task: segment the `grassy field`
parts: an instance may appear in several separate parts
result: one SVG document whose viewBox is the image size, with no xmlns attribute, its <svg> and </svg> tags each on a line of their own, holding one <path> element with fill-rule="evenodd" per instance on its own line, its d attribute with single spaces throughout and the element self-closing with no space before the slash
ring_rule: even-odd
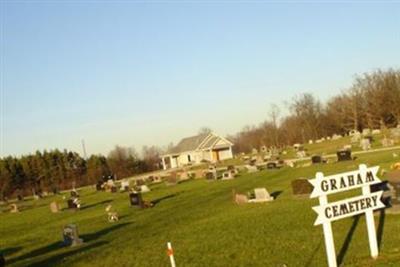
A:
<svg viewBox="0 0 400 267">
<path fill-rule="evenodd" d="M 61 196 L 51 196 L 37 201 L 29 200 L 20 203 L 22 210 L 19 214 L 0 213 L 0 246 L 10 266 L 170 266 L 166 251 L 166 241 L 172 241 L 177 266 L 326 266 L 325 250 L 321 226 L 313 226 L 316 215 L 310 207 L 317 205 L 317 200 L 293 197 L 290 182 L 294 179 L 301 177 L 312 178 L 318 170 L 327 174 L 356 169 L 361 162 L 370 166 L 377 165 L 386 170 L 396 159 L 392 157 L 392 152 L 381 152 L 373 154 L 360 155 L 356 161 L 312 166 L 301 168 L 286 168 L 242 175 L 234 180 L 209 182 L 203 179 L 188 181 L 175 186 L 168 187 L 163 184 L 151 186 L 152 191 L 143 195 L 145 199 L 156 203 L 153 208 L 141 210 L 129 206 L 128 193 L 115 193 L 97 192 L 92 188 L 81 189 L 83 208 L 76 212 L 67 210 L 54 214 L 50 212 L 49 204 L 53 199 L 65 204 Z M 333 228 L 338 259 L 341 264 L 347 266 L 400 266 L 400 215 L 383 214 L 378 212 L 375 217 L 381 254 L 377 260 L 370 260 L 365 221 L 364 217 L 350 218 L 334 222 Z M 256 187 L 265 187 L 278 198 L 273 202 L 261 204 L 249 204 L 238 206 L 232 202 L 232 189 L 244 193 Z M 78 224 L 80 235 L 86 242 L 81 246 L 70 248 L 61 246 L 63 225 L 73 223 Z M 108 223 L 104 208 L 111 203 L 121 217 L 118 223 Z M 355 194 L 351 192 L 337 197 Z"/>
</svg>

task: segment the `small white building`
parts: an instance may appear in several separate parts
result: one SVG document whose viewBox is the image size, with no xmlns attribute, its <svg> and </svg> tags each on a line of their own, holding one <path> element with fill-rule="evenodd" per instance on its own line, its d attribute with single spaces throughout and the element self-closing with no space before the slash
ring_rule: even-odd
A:
<svg viewBox="0 0 400 267">
<path fill-rule="evenodd" d="M 180 141 L 177 146 L 174 147 L 161 157 L 164 169 L 176 168 L 191 164 L 197 164 L 203 162 L 201 161 L 216 162 L 222 160 L 233 158 L 232 147 L 234 144 L 225 138 L 213 133 L 209 133 L 207 134 L 201 134 L 194 136 L 185 138 Z"/>
</svg>

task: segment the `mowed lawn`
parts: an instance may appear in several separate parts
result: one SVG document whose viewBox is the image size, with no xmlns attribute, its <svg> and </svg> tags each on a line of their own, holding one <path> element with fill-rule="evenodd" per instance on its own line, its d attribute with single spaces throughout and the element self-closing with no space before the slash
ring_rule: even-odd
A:
<svg viewBox="0 0 400 267">
<path fill-rule="evenodd" d="M 141 210 L 129 205 L 128 193 L 115 193 L 97 192 L 92 188 L 81 189 L 83 208 L 76 212 L 65 210 L 56 214 L 50 212 L 49 203 L 55 199 L 66 205 L 61 196 L 52 196 L 36 201 L 28 200 L 20 204 L 23 209 L 19 214 L 0 213 L 1 226 L 0 231 L 0 248 L 4 253 L 9 266 L 170 266 L 166 251 L 166 242 L 172 241 L 177 266 L 285 266 L 326 266 L 325 248 L 321 226 L 313 226 L 316 215 L 311 208 L 319 203 L 316 199 L 299 198 L 293 196 L 290 182 L 294 179 L 301 177 L 313 178 L 317 170 L 329 174 L 356 169 L 361 162 L 370 166 L 378 165 L 387 170 L 389 166 L 400 159 L 393 158 L 392 152 L 381 152 L 376 154 L 360 155 L 356 161 L 343 163 L 335 163 L 299 168 L 286 167 L 279 170 L 268 170 L 253 174 L 244 174 L 234 180 L 209 182 L 203 179 L 188 181 L 175 186 L 168 187 L 163 184 L 151 186 L 152 191 L 143 195 L 146 200 L 157 202 L 153 208 Z M 381 256 L 376 260 L 370 259 L 365 217 L 344 219 L 333 223 L 335 242 L 338 258 L 343 266 L 400 266 L 400 215 L 383 214 L 378 212 L 375 217 Z M 272 203 L 237 205 L 232 202 L 232 189 L 245 194 L 256 187 L 266 187 L 269 192 L 278 196 Z M 78 224 L 80 235 L 86 242 L 81 246 L 69 248 L 61 245 L 63 225 L 73 223 Z M 121 217 L 118 223 L 108 223 L 104 208 L 110 203 Z M 358 192 L 352 192 L 329 199 L 333 200 Z"/>
</svg>

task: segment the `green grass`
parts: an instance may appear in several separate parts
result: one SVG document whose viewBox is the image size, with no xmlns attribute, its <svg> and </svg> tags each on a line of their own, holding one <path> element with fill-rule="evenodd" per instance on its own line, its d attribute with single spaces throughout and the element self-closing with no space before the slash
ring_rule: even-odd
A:
<svg viewBox="0 0 400 267">
<path fill-rule="evenodd" d="M 326 266 L 325 250 L 321 226 L 313 226 L 316 215 L 310 208 L 318 204 L 316 199 L 298 198 L 293 196 L 290 184 L 291 180 L 301 177 L 312 178 L 318 170 L 329 174 L 356 169 L 361 162 L 370 165 L 378 165 L 387 170 L 394 161 L 391 151 L 365 155 L 360 155 L 356 162 L 334 163 L 293 169 L 286 167 L 276 171 L 264 171 L 253 174 L 246 174 L 234 180 L 208 182 L 202 179 L 189 181 L 170 187 L 160 184 L 152 186 L 152 191 L 144 195 L 145 200 L 160 200 L 153 208 L 142 210 L 130 207 L 127 193 L 117 193 L 95 192 L 94 188 L 84 188 L 81 193 L 85 209 L 75 212 L 66 210 L 56 214 L 50 213 L 49 204 L 53 199 L 64 203 L 60 196 L 52 196 L 37 201 L 29 200 L 23 202 L 23 210 L 18 214 L 0 213 L 0 249 L 4 251 L 10 266 L 170 266 L 166 251 L 166 241 L 172 241 L 177 266 L 284 266 Z M 349 266 L 400 266 L 400 215 L 386 214 L 383 221 L 379 214 L 375 218 L 376 226 L 383 225 L 381 238 L 380 257 L 375 261 L 370 259 L 365 220 L 362 216 L 356 225 L 353 217 L 332 223 L 337 254 L 344 255 L 342 264 Z M 274 202 L 263 204 L 250 204 L 239 206 L 232 202 L 231 189 L 244 193 L 257 187 L 266 187 L 270 192 L 280 193 Z M 69 223 L 77 223 L 81 237 L 86 241 L 84 245 L 72 248 L 60 246 L 62 237 L 62 226 Z M 104 209 L 110 202 L 122 218 L 116 223 L 108 223 Z M 354 223 L 354 234 L 348 235 Z M 351 236 L 350 242 L 344 241 Z M 355 194 L 351 192 L 344 195 Z"/>
</svg>

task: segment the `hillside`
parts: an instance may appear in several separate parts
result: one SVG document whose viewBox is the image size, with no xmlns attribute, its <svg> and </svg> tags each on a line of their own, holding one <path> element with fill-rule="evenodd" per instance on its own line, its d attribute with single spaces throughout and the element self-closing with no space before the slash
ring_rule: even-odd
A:
<svg viewBox="0 0 400 267">
<path fill-rule="evenodd" d="M 300 177 L 312 178 L 318 170 L 327 174 L 356 169 L 359 163 L 365 163 L 370 166 L 377 165 L 386 170 L 395 160 L 390 151 L 370 154 L 361 155 L 357 161 L 319 165 L 301 168 L 292 168 L 286 167 L 279 170 L 258 172 L 253 174 L 243 174 L 235 180 L 209 182 L 203 179 L 193 180 L 169 187 L 163 184 L 151 185 L 152 192 L 144 194 L 145 200 L 156 202 L 155 207 L 141 210 L 130 206 L 127 193 L 115 193 L 97 192 L 92 188 L 86 188 L 81 191 L 83 208 L 76 212 L 66 210 L 56 214 L 50 213 L 49 203 L 55 199 L 65 204 L 60 196 L 52 196 L 37 201 L 27 200 L 21 205 L 23 210 L 18 214 L 1 213 L 1 247 L 10 266 L 170 266 L 166 251 L 166 241 L 171 241 L 174 249 L 177 266 L 285 266 L 325 266 L 326 260 L 322 232 L 322 227 L 313 226 L 316 215 L 311 209 L 318 201 L 293 196 L 290 181 Z M 378 214 L 375 218 L 380 244 L 380 256 L 375 262 L 370 259 L 366 234 L 365 219 L 356 220 L 351 218 L 332 223 L 339 260 L 347 266 L 394 266 L 400 262 L 400 235 L 396 234 L 400 231 L 399 215 Z M 275 201 L 265 204 L 248 204 L 239 206 L 232 201 L 232 189 L 244 193 L 256 187 L 265 187 L 277 197 Z M 69 223 L 78 224 L 80 235 L 85 241 L 84 245 L 72 248 L 61 247 L 62 226 Z M 121 216 L 120 221 L 116 223 L 107 222 L 104 207 L 111 203 Z"/>
</svg>

